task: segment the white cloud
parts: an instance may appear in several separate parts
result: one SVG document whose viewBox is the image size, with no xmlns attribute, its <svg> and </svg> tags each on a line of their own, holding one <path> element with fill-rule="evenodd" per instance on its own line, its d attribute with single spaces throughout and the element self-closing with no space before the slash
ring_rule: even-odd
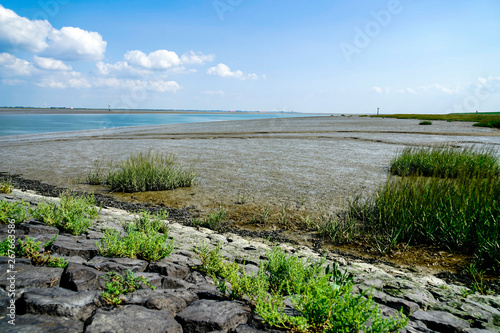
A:
<svg viewBox="0 0 500 333">
<path fill-rule="evenodd" d="M 7 9 L 0 5 L 0 50 L 9 51 L 26 51 L 34 53 L 38 53 L 48 57 L 66 60 L 74 60 L 93 61 L 103 59 L 107 44 L 99 33 L 86 31 L 77 27 L 64 27 L 59 30 L 52 27 L 52 26 L 47 20 L 33 20 L 17 15 L 14 11 Z"/>
<path fill-rule="evenodd" d="M 103 41 L 102 36 L 96 32 L 91 32 L 75 27 L 64 27 L 59 30 L 53 28 L 48 37 L 48 48 L 45 50 L 44 54 L 60 59 L 71 60 L 93 61 L 102 59 L 106 50 L 107 42 Z"/>
<path fill-rule="evenodd" d="M 372 89 L 373 90 L 378 94 L 384 94 L 382 93 L 388 94 L 391 90 L 393 88 L 389 87 L 384 87 L 384 88 L 376 86 L 373 86 Z"/>
<path fill-rule="evenodd" d="M 186 64 L 202 65 L 206 62 L 210 62 L 214 60 L 216 56 L 212 55 L 206 55 L 200 52 L 189 51 L 181 56 L 180 61 L 181 59 L 181 63 Z"/>
<path fill-rule="evenodd" d="M 49 22 L 45 20 L 35 20 L 33 21 L 23 17 L 18 16 L 14 11 L 7 9 L 0 4 L 0 51 L 10 51 L 18 49 L 24 51 L 35 52 L 39 52 L 48 47 L 46 40 L 49 33 L 53 28 Z"/>
<path fill-rule="evenodd" d="M 147 55 L 141 51 L 137 50 L 132 50 L 134 51 L 129 51 L 124 55 L 124 59 L 131 65 L 141 68 L 155 70 L 165 70 L 171 67 L 180 65 L 181 61 L 175 52 L 164 50 L 159 50 L 152 52 Z"/>
<path fill-rule="evenodd" d="M 202 92 L 202 94 L 209 95 L 217 95 L 221 96 L 225 95 L 225 92 L 222 90 L 208 90 L 210 91 L 206 91 Z"/>
<path fill-rule="evenodd" d="M 8 53 L 0 53 L 0 72 L 1 76 L 6 77 L 23 76 L 27 76 L 32 75 L 36 71 L 32 64 L 25 60 L 16 57 Z"/>
<path fill-rule="evenodd" d="M 38 68 L 43 69 L 50 70 L 63 71 L 67 71 L 72 69 L 71 66 L 65 65 L 62 61 L 51 58 L 49 58 L 39 57 L 35 55 L 33 58 L 34 59 L 34 63 Z"/>
<path fill-rule="evenodd" d="M 112 64 L 101 62 L 97 62 L 96 66 L 97 66 L 99 75 L 107 76 L 120 77 L 137 77 L 146 76 L 149 72 L 148 70 L 140 69 L 133 67 L 125 61 L 119 61 L 118 63 Z"/>
<path fill-rule="evenodd" d="M 58 88 L 62 89 L 67 88 L 91 88 L 92 86 L 89 82 L 87 78 L 83 77 L 82 73 L 72 71 L 70 72 L 56 72 L 53 74 L 42 77 L 40 81 L 36 83 L 38 86 L 46 88 Z"/>
<path fill-rule="evenodd" d="M 94 82 L 95 86 L 100 87 L 105 87 L 118 89 L 141 90 L 146 90 L 160 92 L 171 92 L 175 93 L 179 89 L 181 89 L 181 87 L 177 82 L 173 81 L 153 80 L 155 79 L 147 80 L 135 80 L 127 79 L 105 78 L 99 78 Z"/>
<path fill-rule="evenodd" d="M 213 67 L 211 67 L 207 70 L 207 74 L 212 75 L 224 77 L 235 78 L 242 80 L 249 79 L 257 79 L 258 77 L 257 75 L 252 73 L 253 74 L 244 75 L 244 74 L 241 70 L 231 71 L 231 69 L 226 65 L 222 63 L 219 63 L 219 64 Z"/>
</svg>

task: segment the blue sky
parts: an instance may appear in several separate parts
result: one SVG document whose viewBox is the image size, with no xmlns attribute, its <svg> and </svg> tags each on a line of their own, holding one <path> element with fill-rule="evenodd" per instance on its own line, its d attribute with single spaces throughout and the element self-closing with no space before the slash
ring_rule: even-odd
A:
<svg viewBox="0 0 500 333">
<path fill-rule="evenodd" d="M 374 113 L 379 107 L 382 113 L 440 113 L 500 110 L 500 4 L 498 0 L 458 1 L 430 0 L 343 1 L 331 0 L 304 1 L 216 0 L 192 1 L 100 1 L 54 0 L 19 1 L 0 1 L 0 105 L 45 107 L 52 106 L 106 108 L 110 103 L 113 108 L 256 110 L 339 113 Z"/>
</svg>

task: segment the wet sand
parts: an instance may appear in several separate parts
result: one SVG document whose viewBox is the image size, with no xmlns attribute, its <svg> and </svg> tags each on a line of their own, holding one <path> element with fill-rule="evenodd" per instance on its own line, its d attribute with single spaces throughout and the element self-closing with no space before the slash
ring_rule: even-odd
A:
<svg viewBox="0 0 500 333">
<path fill-rule="evenodd" d="M 84 184 L 78 184 L 77 178 L 83 180 L 97 159 L 105 167 L 109 162 L 123 159 L 131 153 L 151 149 L 176 155 L 183 164 L 192 166 L 197 172 L 197 185 L 191 188 L 171 191 L 165 195 L 177 206 L 211 206 L 215 203 L 234 201 L 240 196 L 257 203 L 288 204 L 299 206 L 317 207 L 326 205 L 333 209 L 343 208 L 346 200 L 357 194 L 373 192 L 386 179 L 388 166 L 397 151 L 407 146 L 421 145 L 426 146 L 448 144 L 458 146 L 487 144 L 498 150 L 500 146 L 500 131 L 492 129 L 473 127 L 471 123 L 435 121 L 432 126 L 420 126 L 418 120 L 385 119 L 353 116 L 349 117 L 314 117 L 267 119 L 155 126 L 8 137 L 0 138 L 0 170 L 20 174 L 27 178 L 40 180 L 54 185 L 85 188 Z"/>
<path fill-rule="evenodd" d="M 349 200 L 358 195 L 370 195 L 386 180 L 388 165 L 399 150 L 409 146 L 453 145 L 458 147 L 473 145 L 488 145 L 498 152 L 500 148 L 500 131 L 494 129 L 473 127 L 472 123 L 436 121 L 430 126 L 421 126 L 418 120 L 385 119 L 354 116 L 350 117 L 327 116 L 323 117 L 285 118 L 150 126 L 129 128 L 4 137 L 0 137 L 0 171 L 13 173 L 61 187 L 107 193 L 105 188 L 85 185 L 83 180 L 97 159 L 105 168 L 110 162 L 124 159 L 132 152 L 140 152 L 150 149 L 176 155 L 182 164 L 192 166 L 197 172 L 196 186 L 168 191 L 112 195 L 124 201 L 160 203 L 173 208 L 192 207 L 194 212 L 203 216 L 222 205 L 229 213 L 231 221 L 243 229 L 275 229 L 276 225 L 256 225 L 249 222 L 268 207 L 276 219 L 286 211 L 287 215 L 332 214 L 342 211 Z M 314 234 L 290 228 L 283 233 L 288 237 L 306 241 L 314 241 Z M 423 255 L 417 251 L 403 260 L 410 264 Z M 358 244 L 352 244 L 349 249 L 359 252 Z"/>
</svg>

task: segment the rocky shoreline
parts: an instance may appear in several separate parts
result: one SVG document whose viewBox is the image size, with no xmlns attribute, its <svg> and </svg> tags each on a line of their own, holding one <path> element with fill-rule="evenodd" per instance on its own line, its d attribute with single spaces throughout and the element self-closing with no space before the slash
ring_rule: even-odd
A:
<svg viewBox="0 0 500 333">
<path fill-rule="evenodd" d="M 173 220 L 169 222 L 169 236 L 174 239 L 175 252 L 158 263 L 135 259 L 99 257 L 95 241 L 101 239 L 103 230 L 110 227 L 123 231 L 121 223 L 132 219 L 133 215 L 126 210 L 105 206 L 93 226 L 85 235 L 77 236 L 60 233 L 57 229 L 33 220 L 16 226 L 16 238 L 29 236 L 43 243 L 58 234 L 57 238 L 46 250 L 69 260 L 67 268 L 35 266 L 27 259 L 17 258 L 13 270 L 7 257 L 0 257 L 0 332 L 138 332 L 144 331 L 157 332 L 276 332 L 263 324 L 246 302 L 226 300 L 216 287 L 211 279 L 192 269 L 201 263 L 193 249 L 203 243 L 214 246 L 220 243 L 225 257 L 242 264 L 247 272 L 254 272 L 273 244 L 229 233 L 219 234 L 207 229 L 196 229 Z M 373 288 L 373 298 L 379 305 L 384 315 L 394 315 L 401 307 L 410 320 L 405 332 L 500 332 L 500 295 L 469 294 L 466 287 L 447 283 L 436 276 L 420 274 L 381 263 L 370 263 L 357 259 L 329 253 L 326 260 L 338 263 L 343 270 L 354 274 L 355 292 Z M 126 296 L 122 306 L 113 308 L 100 305 L 98 300 L 106 281 L 100 277 L 111 271 L 124 275 L 127 269 L 144 278 L 157 289 L 144 288 Z M 58 200 L 27 191 L 15 190 L 10 195 L 1 195 L 0 199 L 21 200 L 34 204 L 40 200 Z M 317 252 L 304 246 L 282 243 L 280 247 L 288 253 L 305 258 L 321 258 Z M 0 241 L 8 236 L 8 225 L 0 225 Z M 15 276 L 15 291 L 10 293 L 11 283 L 11 276 Z M 13 319 L 16 325 L 9 324 Z"/>
</svg>

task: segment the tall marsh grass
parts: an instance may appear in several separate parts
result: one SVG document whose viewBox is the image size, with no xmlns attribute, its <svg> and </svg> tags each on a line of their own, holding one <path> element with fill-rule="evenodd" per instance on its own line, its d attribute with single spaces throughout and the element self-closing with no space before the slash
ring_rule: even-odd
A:
<svg viewBox="0 0 500 333">
<path fill-rule="evenodd" d="M 151 151 L 132 154 L 125 160 L 114 165 L 108 173 L 104 175 L 102 170 L 97 162 L 94 168 L 87 176 L 87 182 L 90 184 L 105 184 L 109 185 L 112 191 L 129 192 L 157 191 L 174 189 L 180 187 L 189 187 L 194 183 L 195 174 L 193 170 L 183 168 L 177 163 L 174 155 L 160 153 Z"/>
<path fill-rule="evenodd" d="M 405 177 L 390 177 L 384 186 L 371 198 L 364 202 L 357 201 L 351 204 L 351 214 L 364 222 L 364 228 L 374 239 L 381 252 L 386 252 L 398 243 L 431 244 L 446 247 L 452 251 L 473 254 L 480 266 L 500 272 L 500 179 L 498 175 L 498 158 L 490 151 L 479 151 L 471 149 L 456 150 L 452 148 L 428 149 L 408 149 L 395 159 L 390 171 Z"/>
<path fill-rule="evenodd" d="M 435 147 L 433 148 L 419 147 L 406 148 L 397 156 L 392 161 L 389 169 L 392 174 L 400 176 L 405 176 L 416 175 L 430 177 L 455 178 L 460 176 L 469 177 L 481 177 L 500 174 L 500 167 L 498 159 L 491 149 L 470 147 L 458 149 L 448 146 L 444 147 Z"/>
</svg>

